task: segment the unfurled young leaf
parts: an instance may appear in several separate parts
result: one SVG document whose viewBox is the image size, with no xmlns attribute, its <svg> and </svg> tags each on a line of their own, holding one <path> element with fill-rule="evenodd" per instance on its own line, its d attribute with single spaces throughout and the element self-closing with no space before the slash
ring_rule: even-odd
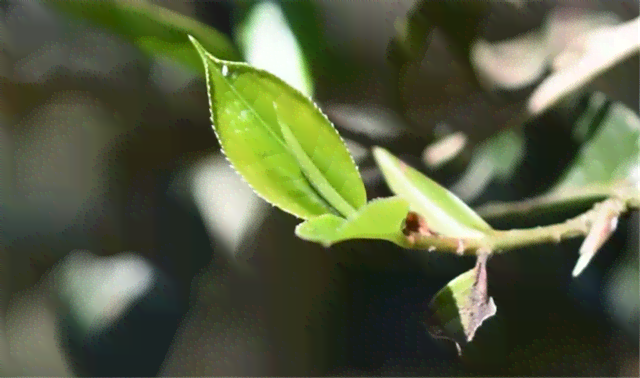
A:
<svg viewBox="0 0 640 378">
<path fill-rule="evenodd" d="M 596 205 L 596 217 L 591 225 L 588 233 L 580 248 L 579 252 L 580 256 L 576 264 L 572 273 L 574 278 L 581 274 L 598 251 L 616 230 L 619 216 L 623 210 L 625 205 L 616 199 L 610 199 Z"/>
<path fill-rule="evenodd" d="M 497 308 L 492 298 L 488 294 L 488 286 L 486 266 L 488 254 L 478 254 L 475 268 L 462 274 L 451 281 L 435 295 L 429 306 L 429 315 L 426 321 L 429 332 L 433 337 L 449 339 L 455 342 L 459 353 L 465 345 L 472 341 L 477 330 L 484 321 L 496 314 Z"/>
<path fill-rule="evenodd" d="M 418 171 L 408 166 L 384 149 L 376 147 L 372 150 L 376 161 L 381 169 L 387 183 L 394 193 L 404 198 L 410 203 L 411 209 L 421 215 L 426 221 L 430 231 L 449 237 L 468 238 L 482 238 L 486 232 L 492 230 L 490 226 L 462 201 L 450 192 Z"/>
<path fill-rule="evenodd" d="M 572 276 L 576 277 L 581 274 L 601 247 L 606 242 L 617 227 L 618 217 L 605 218 L 598 218 L 598 219 L 587 236 L 579 251 L 580 256 L 572 272 Z"/>
<path fill-rule="evenodd" d="M 386 198 L 373 200 L 360 209 L 357 213 L 346 219 L 331 214 L 327 214 L 308 220 L 297 226 L 295 231 L 296 235 L 302 239 L 319 243 L 329 246 L 338 242 L 351 239 L 374 239 L 390 241 L 402 246 L 404 242 L 404 236 L 402 232 L 403 223 L 408 213 L 409 205 L 407 201 L 399 197 Z"/>
<path fill-rule="evenodd" d="M 272 74 L 241 63 L 221 61 L 210 54 L 191 36 L 192 42 L 200 54 L 205 67 L 211 114 L 214 129 L 226 156 L 236 170 L 261 197 L 283 210 L 303 219 L 308 219 L 325 214 L 348 215 L 343 213 L 357 210 L 366 204 L 366 192 L 357 168 L 344 143 L 328 119 L 311 100 Z M 334 208 L 342 199 L 349 207 Z M 332 191 L 328 199 L 323 196 Z"/>
</svg>

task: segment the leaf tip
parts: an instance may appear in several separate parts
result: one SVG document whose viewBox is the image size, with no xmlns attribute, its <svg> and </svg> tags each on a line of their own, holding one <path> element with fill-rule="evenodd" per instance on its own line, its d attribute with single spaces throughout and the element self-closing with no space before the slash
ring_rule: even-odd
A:
<svg viewBox="0 0 640 378">
<path fill-rule="evenodd" d="M 188 34 L 188 37 L 193 46 L 195 47 L 204 64 L 207 65 L 207 58 L 214 62 L 218 62 L 218 59 L 216 58 L 208 52 L 196 38 L 190 34 Z"/>
<path fill-rule="evenodd" d="M 203 46 L 202 46 L 196 38 L 190 34 L 188 34 L 188 37 L 190 41 L 198 51 L 201 55 L 204 50 Z"/>
<path fill-rule="evenodd" d="M 370 149 L 372 150 L 373 157 L 374 155 L 375 160 L 379 162 L 382 159 L 386 157 L 388 157 L 389 153 L 383 148 L 378 146 L 374 146 Z"/>
<path fill-rule="evenodd" d="M 589 263 L 592 258 L 595 254 L 581 254 L 572 272 L 572 277 L 576 278 L 577 277 L 582 273 Z"/>
<path fill-rule="evenodd" d="M 296 226 L 294 229 L 294 234 L 299 238 L 303 240 L 310 241 L 314 241 L 309 236 L 310 232 L 309 228 L 309 224 L 306 220 Z"/>
<path fill-rule="evenodd" d="M 601 212 L 596 219 L 581 246 L 579 252 L 580 256 L 572 272 L 574 278 L 581 274 L 598 251 L 616 230 L 618 222 L 618 212 L 612 209 L 609 209 L 603 206 Z"/>
</svg>

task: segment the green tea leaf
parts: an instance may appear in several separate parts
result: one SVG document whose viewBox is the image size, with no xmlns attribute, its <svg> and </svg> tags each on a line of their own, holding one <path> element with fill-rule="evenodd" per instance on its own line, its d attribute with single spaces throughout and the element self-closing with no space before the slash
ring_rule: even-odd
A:
<svg viewBox="0 0 640 378">
<path fill-rule="evenodd" d="M 355 210 L 332 186 L 325 177 L 325 172 L 321 172 L 319 169 L 309 157 L 304 150 L 285 121 L 278 120 L 280 124 L 283 136 L 303 173 L 310 183 L 326 201 L 342 214 L 345 218 L 353 214 Z"/>
<path fill-rule="evenodd" d="M 486 231 L 490 231 L 491 227 L 461 200 L 435 182 L 426 177 L 418 171 L 406 165 L 387 151 L 376 146 L 373 150 L 374 157 L 383 174 L 388 185 L 394 193 L 406 199 L 411 205 L 411 209 L 424 217 L 431 230 L 448 237 L 471 238 L 482 238 Z"/>
<path fill-rule="evenodd" d="M 302 219 L 307 219 L 326 214 L 339 214 L 340 210 L 333 207 L 341 197 L 355 211 L 366 204 L 366 192 L 357 168 L 344 143 L 329 120 L 312 101 L 274 75 L 245 64 L 219 60 L 207 52 L 192 36 L 192 42 L 200 54 L 205 67 L 212 120 L 217 137 L 228 160 L 253 189 L 265 200 Z M 325 198 L 330 189 L 336 193 Z M 342 211 L 349 210 L 343 206 Z"/>
<path fill-rule="evenodd" d="M 371 201 L 347 220 L 331 214 L 326 214 L 306 221 L 297 226 L 295 231 L 296 235 L 302 239 L 319 243 L 329 246 L 338 242 L 351 239 L 374 239 L 390 241 L 402 246 L 405 238 L 402 232 L 403 222 L 408 213 L 409 205 L 407 201 L 399 197 L 390 197 Z"/>
<path fill-rule="evenodd" d="M 581 148 L 577 157 L 571 166 L 563 175 L 551 192 L 560 192 L 575 187 L 585 186 L 589 184 L 612 182 L 626 180 L 636 185 L 640 179 L 639 175 L 640 171 L 640 119 L 632 110 L 619 103 L 613 103 L 592 138 L 587 141 Z M 593 122 L 594 117 L 598 112 L 594 110 L 604 104 L 604 95 L 598 92 L 592 96 L 588 109 L 574 127 L 577 134 L 583 133 Z"/>
<path fill-rule="evenodd" d="M 430 333 L 433 337 L 449 339 L 455 342 L 460 354 L 461 348 L 473 340 L 476 332 L 484 321 L 496 314 L 497 308 L 493 299 L 488 294 L 488 287 L 486 267 L 487 254 L 479 254 L 477 260 L 475 268 L 460 275 L 451 281 L 435 295 L 429 306 L 429 316 L 426 321 Z"/>
<path fill-rule="evenodd" d="M 210 27 L 195 20 L 163 7 L 154 5 L 147 1 L 132 1 L 126 0 L 104 1 L 50 1 L 49 4 L 62 12 L 106 28 L 136 44 L 141 50 L 151 56 L 159 55 L 169 57 L 195 71 L 203 74 L 201 60 L 189 41 L 188 35 L 193 35 L 199 40 L 206 50 L 224 59 L 235 60 L 240 60 L 240 55 L 225 35 Z"/>
</svg>

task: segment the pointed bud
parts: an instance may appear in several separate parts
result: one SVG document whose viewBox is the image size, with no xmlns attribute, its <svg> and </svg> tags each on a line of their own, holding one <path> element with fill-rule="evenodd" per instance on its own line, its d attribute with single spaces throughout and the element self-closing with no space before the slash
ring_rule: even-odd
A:
<svg viewBox="0 0 640 378">
<path fill-rule="evenodd" d="M 598 216 L 592 226 L 579 251 L 580 256 L 576 264 L 572 273 L 573 277 L 577 277 L 586 267 L 597 252 L 615 231 L 618 221 L 618 214 L 611 211 L 602 211 Z"/>
</svg>

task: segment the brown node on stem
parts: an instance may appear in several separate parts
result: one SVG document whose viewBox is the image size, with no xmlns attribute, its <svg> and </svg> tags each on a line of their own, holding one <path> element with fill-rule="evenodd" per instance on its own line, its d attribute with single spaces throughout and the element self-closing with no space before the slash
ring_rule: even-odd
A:
<svg viewBox="0 0 640 378">
<path fill-rule="evenodd" d="M 417 213 L 413 211 L 409 211 L 403 223 L 403 227 L 402 231 L 404 235 L 409 236 L 417 234 L 429 236 L 433 234 L 429 228 L 426 221 L 422 216 Z"/>
<path fill-rule="evenodd" d="M 406 217 L 403 222 L 402 232 L 406 236 L 409 243 L 414 244 L 416 241 L 416 239 L 422 236 L 438 236 L 435 232 L 431 231 L 424 217 L 413 211 L 409 211 Z"/>
</svg>

